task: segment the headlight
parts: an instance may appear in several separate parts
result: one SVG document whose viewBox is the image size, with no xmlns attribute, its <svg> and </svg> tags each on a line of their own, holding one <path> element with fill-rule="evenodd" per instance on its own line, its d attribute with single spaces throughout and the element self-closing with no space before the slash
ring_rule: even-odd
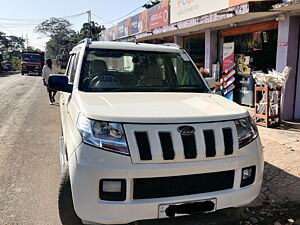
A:
<svg viewBox="0 0 300 225">
<path fill-rule="evenodd" d="M 121 124 L 117 123 L 112 123 L 92 120 L 87 118 L 80 114 L 77 121 L 77 127 L 82 135 L 83 141 L 85 143 L 102 149 L 124 154 L 129 156 L 129 152 L 123 129 Z"/>
<path fill-rule="evenodd" d="M 251 117 L 245 117 L 247 118 L 240 119 L 235 121 L 235 123 L 238 135 L 239 141 L 239 148 L 241 148 L 248 144 L 249 143 L 258 136 L 258 130 L 256 125 Z"/>
</svg>

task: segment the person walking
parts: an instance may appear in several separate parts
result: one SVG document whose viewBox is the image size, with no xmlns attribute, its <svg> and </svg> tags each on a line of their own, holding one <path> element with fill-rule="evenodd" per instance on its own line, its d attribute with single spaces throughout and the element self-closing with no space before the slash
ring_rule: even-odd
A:
<svg viewBox="0 0 300 225">
<path fill-rule="evenodd" d="M 52 66 L 52 61 L 51 59 L 47 59 L 42 71 L 42 75 L 43 81 L 45 86 L 47 86 L 47 90 L 49 95 L 50 105 L 54 105 L 53 104 L 55 101 L 55 96 L 57 92 L 57 91 L 50 89 L 48 83 L 49 78 L 50 74 L 54 74 L 55 73 L 55 69 L 53 65 Z"/>
</svg>

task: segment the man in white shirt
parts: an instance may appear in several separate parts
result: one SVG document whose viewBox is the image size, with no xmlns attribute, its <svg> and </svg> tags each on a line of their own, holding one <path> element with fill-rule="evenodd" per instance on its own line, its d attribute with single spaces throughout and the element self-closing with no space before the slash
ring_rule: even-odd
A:
<svg viewBox="0 0 300 225">
<path fill-rule="evenodd" d="M 57 91 L 50 89 L 48 85 L 48 82 L 50 74 L 54 74 L 55 73 L 55 69 L 53 65 L 52 66 L 52 61 L 51 59 L 47 59 L 42 71 L 42 76 L 44 84 L 47 88 L 49 96 L 50 101 L 50 105 L 54 105 L 53 104 L 55 101 L 55 96 L 57 92 Z"/>
</svg>

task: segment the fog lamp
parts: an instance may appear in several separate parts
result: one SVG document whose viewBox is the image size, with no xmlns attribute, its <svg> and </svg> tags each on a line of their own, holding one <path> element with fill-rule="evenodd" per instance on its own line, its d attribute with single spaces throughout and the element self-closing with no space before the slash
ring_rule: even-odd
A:
<svg viewBox="0 0 300 225">
<path fill-rule="evenodd" d="M 100 181 L 100 188 L 99 186 L 100 192 L 100 198 L 101 200 L 110 201 L 125 201 L 126 197 L 126 180 L 124 179 L 104 179 Z"/>
<path fill-rule="evenodd" d="M 256 167 L 254 166 L 250 167 L 244 168 L 242 170 L 242 174 L 241 187 L 244 187 L 249 185 L 253 183 L 254 183 L 255 177 Z"/>
<path fill-rule="evenodd" d="M 103 181 L 103 192 L 121 192 L 121 181 Z"/>
</svg>

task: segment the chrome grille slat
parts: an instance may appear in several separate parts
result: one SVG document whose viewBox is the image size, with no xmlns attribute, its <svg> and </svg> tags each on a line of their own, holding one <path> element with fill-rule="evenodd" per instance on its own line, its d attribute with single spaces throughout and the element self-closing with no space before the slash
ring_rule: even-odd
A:
<svg viewBox="0 0 300 225">
<path fill-rule="evenodd" d="M 228 155 L 233 154 L 233 138 L 232 129 L 229 127 L 222 129 L 223 133 L 223 137 L 225 149 L 225 155 Z"/>
<path fill-rule="evenodd" d="M 125 124 L 124 126 L 129 146 L 131 157 L 133 163 L 167 163 L 204 160 L 217 159 L 225 157 L 235 156 L 237 154 L 238 146 L 238 139 L 234 121 L 227 121 L 229 122 L 203 123 L 189 125 L 181 124 L 162 124 L 158 125 L 150 124 Z M 194 138 L 187 136 L 187 138 L 183 138 L 183 134 L 179 133 L 178 128 L 184 126 L 190 126 L 195 129 Z M 142 133 L 142 145 L 139 141 L 136 134 Z M 144 141 L 147 134 L 148 139 L 148 143 Z"/>
<path fill-rule="evenodd" d="M 162 149 L 163 155 L 164 160 L 173 160 L 175 159 L 175 155 L 174 150 L 172 138 L 170 132 L 159 132 L 160 141 Z"/>
<path fill-rule="evenodd" d="M 206 148 L 206 157 L 215 157 L 216 155 L 216 147 L 214 131 L 210 129 L 208 129 L 203 131 L 204 135 L 205 142 Z"/>
<path fill-rule="evenodd" d="M 182 143 L 183 141 L 184 151 L 185 159 L 195 159 L 197 156 L 197 152 L 195 139 L 195 135 L 194 134 L 192 135 L 181 135 Z"/>
</svg>

